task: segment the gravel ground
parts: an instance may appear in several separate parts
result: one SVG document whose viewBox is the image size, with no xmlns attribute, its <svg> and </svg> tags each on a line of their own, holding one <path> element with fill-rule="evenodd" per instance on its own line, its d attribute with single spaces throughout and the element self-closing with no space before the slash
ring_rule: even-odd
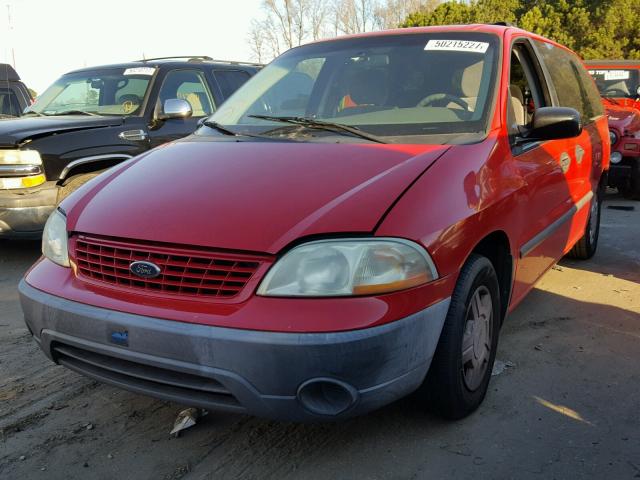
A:
<svg viewBox="0 0 640 480">
<path fill-rule="evenodd" d="M 640 479 L 640 204 L 609 197 L 604 208 L 600 250 L 589 262 L 563 261 L 546 275 L 506 322 L 501 334 L 498 358 L 502 373 L 493 377 L 488 396 L 477 414 L 450 424 L 423 410 L 411 400 L 402 401 L 367 416 L 337 424 L 303 425 L 271 422 L 246 416 L 211 413 L 177 439 L 168 435 L 180 406 L 147 398 L 94 382 L 50 363 L 32 341 L 23 323 L 16 287 L 21 276 L 40 253 L 37 243 L 0 241 L 0 479 L 95 479 L 344 478 L 397 479 L 420 478 L 566 479 L 573 478 Z M 620 211 L 606 206 L 636 206 L 634 211 Z"/>
</svg>

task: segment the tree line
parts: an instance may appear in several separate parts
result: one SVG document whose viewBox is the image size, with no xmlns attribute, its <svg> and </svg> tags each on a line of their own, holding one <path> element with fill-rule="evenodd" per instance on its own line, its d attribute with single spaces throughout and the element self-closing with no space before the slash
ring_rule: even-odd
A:
<svg viewBox="0 0 640 480">
<path fill-rule="evenodd" d="M 424 26 L 447 24 L 490 23 L 505 21 L 554 40 L 575 51 L 585 59 L 640 59 L 640 0 L 544 0 L 540 1 L 528 0 L 478 0 L 467 3 L 453 2 L 445 2 L 430 10 L 423 9 L 410 14 L 402 24 L 403 27 Z"/>
<path fill-rule="evenodd" d="M 585 59 L 640 59 L 640 0 L 473 0 L 464 2 L 431 0 L 263 0 L 261 17 L 253 20 L 248 40 L 254 57 L 258 62 L 267 62 L 287 49 L 311 41 L 335 36 L 390 28 L 455 24 L 508 22 L 557 41 L 575 51 Z"/>
<path fill-rule="evenodd" d="M 261 16 L 252 20 L 248 40 L 254 59 L 260 62 L 268 61 L 290 48 L 315 40 L 346 34 L 352 34 L 399 27 L 413 12 L 421 11 L 430 12 L 439 4 L 440 0 L 263 0 Z"/>
</svg>

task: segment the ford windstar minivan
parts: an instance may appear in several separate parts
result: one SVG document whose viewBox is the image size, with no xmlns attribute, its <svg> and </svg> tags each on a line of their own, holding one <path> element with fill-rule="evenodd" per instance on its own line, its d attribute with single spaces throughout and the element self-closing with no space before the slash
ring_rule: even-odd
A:
<svg viewBox="0 0 640 480">
<path fill-rule="evenodd" d="M 48 358 L 73 370 L 118 387 L 193 406 L 296 421 L 331 420 L 362 414 L 417 391 L 416 399 L 455 420 L 477 409 L 487 392 L 502 323 L 548 269 L 565 254 L 588 259 L 597 249 L 603 180 L 609 165 L 609 132 L 596 86 L 576 55 L 560 45 L 523 30 L 505 26 L 472 25 L 409 29 L 339 38 L 295 48 L 282 55 L 238 90 L 195 134 L 137 156 L 96 177 L 65 199 L 50 217 L 44 230 L 43 255 L 19 286 L 27 325 Z"/>
</svg>

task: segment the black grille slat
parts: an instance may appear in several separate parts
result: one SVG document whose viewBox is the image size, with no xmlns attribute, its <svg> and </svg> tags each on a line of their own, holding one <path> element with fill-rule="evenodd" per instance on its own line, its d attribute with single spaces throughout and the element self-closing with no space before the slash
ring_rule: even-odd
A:
<svg viewBox="0 0 640 480">
<path fill-rule="evenodd" d="M 143 364 L 105 355 L 60 343 L 54 343 L 51 349 L 57 362 L 75 371 L 123 388 L 169 400 L 184 403 L 203 406 L 216 405 L 239 411 L 243 410 L 236 398 L 220 383 L 214 379 L 201 376 Z"/>
</svg>

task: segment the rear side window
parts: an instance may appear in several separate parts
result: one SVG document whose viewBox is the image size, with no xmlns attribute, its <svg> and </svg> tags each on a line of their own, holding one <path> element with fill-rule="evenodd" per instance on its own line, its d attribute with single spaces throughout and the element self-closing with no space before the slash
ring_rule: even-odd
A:
<svg viewBox="0 0 640 480">
<path fill-rule="evenodd" d="M 563 49 L 546 42 L 536 41 L 541 58 L 546 65 L 554 85 L 560 106 L 575 108 L 581 115 L 583 123 L 588 123 L 604 113 L 599 94 L 594 84 L 579 59 L 574 55 Z"/>
<path fill-rule="evenodd" d="M 241 70 L 214 70 L 213 72 L 214 76 L 218 83 L 225 99 L 229 97 L 241 86 L 248 80 L 250 79 L 250 75 L 246 72 Z"/>
<path fill-rule="evenodd" d="M 4 116 L 19 116 L 22 110 L 16 94 L 11 88 L 0 88 L 0 118 Z"/>
</svg>

